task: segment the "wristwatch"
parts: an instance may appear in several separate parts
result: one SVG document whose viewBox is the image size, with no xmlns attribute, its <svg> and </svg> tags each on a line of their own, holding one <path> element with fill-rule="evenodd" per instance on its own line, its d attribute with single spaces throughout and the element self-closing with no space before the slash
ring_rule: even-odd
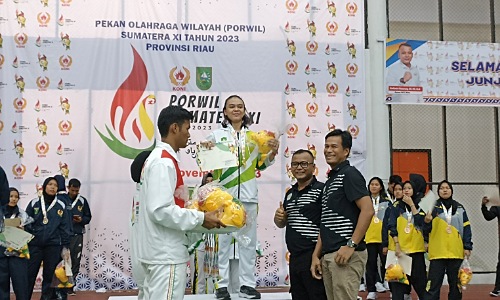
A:
<svg viewBox="0 0 500 300">
<path fill-rule="evenodd" d="M 358 247 L 358 243 L 357 245 L 352 239 L 349 239 L 347 243 L 347 246 L 351 248 L 356 248 Z"/>
</svg>

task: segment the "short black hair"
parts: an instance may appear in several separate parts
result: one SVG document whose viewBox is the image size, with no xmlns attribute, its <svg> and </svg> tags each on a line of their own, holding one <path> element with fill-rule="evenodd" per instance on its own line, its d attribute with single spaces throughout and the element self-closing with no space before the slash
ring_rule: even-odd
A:
<svg viewBox="0 0 500 300">
<path fill-rule="evenodd" d="M 175 123 L 181 126 L 184 122 L 193 120 L 193 114 L 180 106 L 175 105 L 171 105 L 162 109 L 159 115 L 157 122 L 157 126 L 159 131 L 162 138 L 167 137 L 169 130 L 170 126 Z"/>
<path fill-rule="evenodd" d="M 79 188 L 81 187 L 81 183 L 78 179 L 74 178 L 73 178 L 69 180 L 68 187 L 72 187 Z"/>
<path fill-rule="evenodd" d="M 402 182 L 402 177 L 398 175 L 391 175 L 389 178 L 389 179 L 388 183 L 390 184 L 398 182 Z"/>
<path fill-rule="evenodd" d="M 298 154 L 307 153 L 312 157 L 313 161 L 314 164 L 314 156 L 310 150 L 304 149 L 298 149 L 300 150 L 296 150 L 293 154 L 292 157 Z"/>
<path fill-rule="evenodd" d="M 413 51 L 413 48 L 409 43 L 405 42 L 406 43 L 401 43 L 398 48 L 398 51 L 401 47 L 405 46 L 403 47 L 410 47 Z"/>
<path fill-rule="evenodd" d="M 252 119 L 249 115 L 246 109 L 246 106 L 244 101 L 240 96 L 235 94 L 236 95 L 231 95 L 226 98 L 225 100 L 223 109 L 226 109 L 226 107 L 228 100 L 232 98 L 236 98 L 242 101 L 244 106 L 244 115 L 242 121 L 242 127 L 247 127 L 253 124 L 253 120 Z M 230 121 L 224 113 L 224 119 L 221 124 L 223 128 L 227 128 L 227 127 L 230 122 Z"/>
<path fill-rule="evenodd" d="M 339 129 L 335 129 L 335 130 L 329 132 L 325 137 L 325 142 L 329 137 L 336 136 L 340 136 L 342 141 L 342 147 L 351 150 L 352 146 L 352 136 L 348 131 Z"/>
<path fill-rule="evenodd" d="M 143 151 L 136 156 L 132 163 L 130 167 L 130 172 L 132 180 L 137 183 L 140 183 L 140 178 L 143 166 L 147 158 L 148 158 L 152 151 L 148 150 L 144 151 Z"/>
</svg>

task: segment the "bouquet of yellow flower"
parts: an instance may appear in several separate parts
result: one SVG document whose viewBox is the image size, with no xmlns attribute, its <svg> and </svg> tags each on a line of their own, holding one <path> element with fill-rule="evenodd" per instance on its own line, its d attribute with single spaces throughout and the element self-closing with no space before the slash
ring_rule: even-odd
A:
<svg viewBox="0 0 500 300">
<path fill-rule="evenodd" d="M 460 284 L 464 290 L 466 289 L 466 285 L 469 283 L 472 278 L 473 273 L 472 272 L 472 268 L 471 270 L 470 264 L 467 258 L 466 257 L 463 261 L 459 270 L 458 279 L 459 277 Z"/>
<path fill-rule="evenodd" d="M 397 282 L 409 285 L 409 282 L 407 277 L 401 265 L 397 262 L 395 263 L 397 264 L 390 264 L 386 270 L 385 279 L 389 282 Z"/>
<path fill-rule="evenodd" d="M 228 227 L 217 229 L 205 230 L 203 231 L 214 233 L 216 231 L 232 232 L 244 226 L 246 222 L 246 212 L 241 202 L 226 191 L 216 183 L 211 183 L 198 188 L 194 193 L 193 199 L 187 208 L 196 209 L 205 212 L 220 210 L 221 212 L 221 221 Z"/>
<path fill-rule="evenodd" d="M 274 132 L 266 130 L 261 130 L 257 132 L 250 132 L 250 141 L 257 145 L 259 149 L 260 157 L 259 163 L 262 164 L 265 160 L 268 154 L 272 149 L 271 148 L 268 144 L 269 141 L 276 138 L 276 134 Z"/>
</svg>

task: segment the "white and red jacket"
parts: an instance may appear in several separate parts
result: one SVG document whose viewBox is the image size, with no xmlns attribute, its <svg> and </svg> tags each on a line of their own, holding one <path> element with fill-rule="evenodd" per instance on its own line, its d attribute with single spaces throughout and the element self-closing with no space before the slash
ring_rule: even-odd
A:
<svg viewBox="0 0 500 300">
<path fill-rule="evenodd" d="M 137 222 L 137 240 L 138 250 L 137 257 L 140 262 L 148 264 L 175 264 L 186 263 L 190 258 L 187 250 L 188 242 L 184 231 L 188 231 L 203 223 L 205 213 L 195 210 L 182 208 L 184 202 L 180 199 L 174 199 L 174 194 L 178 195 L 182 187 L 183 182 L 178 165 L 179 160 L 178 156 L 169 144 L 158 141 L 156 146 L 145 162 L 141 176 L 139 196 L 136 202 Z"/>
</svg>

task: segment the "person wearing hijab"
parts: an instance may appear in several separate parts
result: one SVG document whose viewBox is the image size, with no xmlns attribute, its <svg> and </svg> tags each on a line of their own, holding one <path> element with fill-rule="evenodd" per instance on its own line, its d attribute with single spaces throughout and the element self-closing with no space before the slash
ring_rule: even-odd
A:
<svg viewBox="0 0 500 300">
<path fill-rule="evenodd" d="M 424 220 L 424 232 L 429 236 L 428 251 L 430 263 L 428 281 L 427 285 L 429 288 L 426 293 L 426 300 L 436 300 L 440 298 L 440 291 L 445 273 L 446 273 L 449 285 L 448 299 L 458 300 L 462 299 L 461 287 L 458 277 L 460 267 L 464 258 L 468 258 L 471 253 L 473 244 L 471 238 L 472 236 L 470 222 L 464 207 L 460 203 L 453 199 L 453 186 L 446 180 L 442 180 L 438 186 L 438 192 L 439 198 L 432 212 L 428 212 Z"/>
<path fill-rule="evenodd" d="M 57 180 L 53 177 L 48 177 L 44 182 L 42 186 L 42 195 L 32 200 L 28 205 L 25 212 L 35 221 L 25 227 L 26 231 L 34 235 L 34 237 L 29 243 L 30 255 L 30 259 L 28 263 L 28 282 L 29 300 L 31 298 L 37 275 L 40 267 L 43 261 L 43 276 L 41 300 L 47 300 L 52 299 L 54 291 L 51 284 L 55 269 L 60 261 L 62 260 L 61 255 L 63 248 L 69 249 L 71 230 L 71 224 L 66 216 L 67 212 L 65 203 L 58 199 L 57 194 L 58 187 Z"/>
<path fill-rule="evenodd" d="M 9 203 L 10 193 L 8 180 L 5 172 L 3 168 L 0 166 L 0 206 L 3 206 Z"/>
<path fill-rule="evenodd" d="M 393 251 L 395 251 L 395 244 L 393 238 L 389 234 L 388 223 L 394 206 L 390 205 L 387 209 L 384 216 L 382 234 L 382 254 L 387 255 L 389 248 Z M 403 184 L 401 181 L 397 181 L 392 185 L 393 197 L 393 201 L 402 201 L 404 195 L 403 192 Z M 411 285 L 404 285 L 404 295 L 403 300 L 411 300 Z M 392 284 L 389 284 L 390 289 L 392 293 Z"/>
<path fill-rule="evenodd" d="M 17 300 L 29 300 L 28 295 L 28 278 L 27 274 L 29 254 L 25 250 L 26 246 L 21 249 L 24 251 L 18 251 L 0 246 L 0 300 L 10 300 L 10 286 L 12 280 L 12 286 Z M 21 219 L 20 223 L 22 227 L 24 225 L 28 218 L 27 214 L 21 209 L 19 208 L 17 204 L 19 200 L 19 192 L 16 188 L 10 187 L 10 199 L 8 204 L 0 208 L 3 212 L 5 219 L 13 219 L 17 218 Z"/>
<path fill-rule="evenodd" d="M 403 253 L 412 257 L 412 263 L 411 276 L 408 274 L 408 280 L 415 290 L 420 299 L 424 299 L 425 295 L 427 278 L 424 254 L 425 253 L 424 238 L 422 229 L 424 222 L 425 214 L 418 206 L 419 199 L 414 195 L 414 184 L 410 181 L 405 181 L 403 185 L 403 198 L 394 202 L 394 206 L 391 210 L 391 216 L 389 220 L 389 232 L 394 244 L 389 243 L 389 250 L 394 250 L 397 256 L 401 256 Z M 398 282 L 391 283 L 392 300 L 403 300 L 407 291 L 406 285 Z"/>
</svg>

